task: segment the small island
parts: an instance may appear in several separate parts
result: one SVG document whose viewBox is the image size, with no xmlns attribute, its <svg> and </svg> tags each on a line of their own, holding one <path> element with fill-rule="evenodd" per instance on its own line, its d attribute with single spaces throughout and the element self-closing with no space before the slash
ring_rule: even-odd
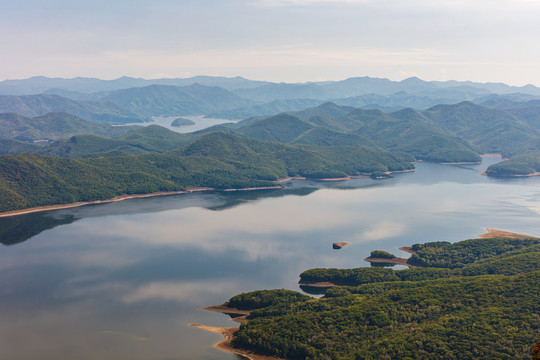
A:
<svg viewBox="0 0 540 360">
<path fill-rule="evenodd" d="M 411 267 L 415 267 L 408 263 L 408 259 L 404 258 L 400 258 L 388 252 L 380 250 L 372 251 L 369 257 L 363 260 L 369 262 L 373 265 L 378 263 L 380 267 L 385 265 L 387 266 L 400 265 Z M 404 250 L 401 247 L 400 250 Z"/>
<path fill-rule="evenodd" d="M 195 122 L 191 120 L 183 118 L 178 118 L 173 121 L 172 120 L 171 126 L 176 127 L 186 126 L 190 126 L 195 125 Z"/>
<path fill-rule="evenodd" d="M 332 249 L 341 249 L 346 246 L 350 244 L 349 242 L 342 242 L 336 243 L 338 242 L 334 243 L 333 243 L 332 247 L 334 248 Z"/>
<path fill-rule="evenodd" d="M 529 358 L 534 344 L 538 343 L 537 321 L 540 292 L 540 238 L 522 234 L 490 229 L 479 238 L 452 243 L 441 241 L 416 244 L 403 250 L 413 253 L 412 257 L 419 267 L 413 269 L 395 270 L 382 268 L 330 269 L 308 269 L 300 275 L 301 282 L 320 281 L 332 282 L 334 286 L 326 289 L 322 298 L 314 298 L 289 290 L 260 290 L 234 296 L 227 304 L 207 309 L 237 315 L 245 310 L 247 314 L 239 328 L 216 328 L 195 324 L 190 325 L 223 334 L 226 340 L 215 346 L 219 349 L 242 355 L 254 360 L 262 359 L 385 358 L 444 358 L 460 360 L 492 358 Z M 385 251 L 375 250 L 370 257 L 388 261 L 397 257 Z M 520 331 L 507 331 L 511 328 Z"/>
</svg>

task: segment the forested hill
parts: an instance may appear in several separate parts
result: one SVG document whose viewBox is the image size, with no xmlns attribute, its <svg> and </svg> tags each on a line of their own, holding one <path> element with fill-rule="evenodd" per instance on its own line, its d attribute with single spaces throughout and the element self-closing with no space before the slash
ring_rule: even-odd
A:
<svg viewBox="0 0 540 360">
<path fill-rule="evenodd" d="M 324 104 L 319 107 L 292 114 L 282 114 L 266 118 L 248 119 L 230 127 L 227 131 L 240 135 L 267 141 L 276 141 L 295 144 L 309 144 L 321 146 L 352 145 L 362 145 L 375 146 L 396 152 L 406 153 L 419 160 L 427 160 L 439 162 L 480 162 L 481 160 L 475 147 L 463 140 L 458 138 L 442 129 L 420 113 L 411 109 L 389 114 L 376 110 L 369 110 L 341 108 L 333 104 Z M 343 116 L 344 109 L 349 111 Z M 213 131 L 217 129 L 209 129 L 205 132 Z"/>
<path fill-rule="evenodd" d="M 112 123 L 116 124 L 135 123 L 140 123 L 151 120 L 147 116 L 139 115 L 110 102 L 86 101 L 79 101 L 56 95 L 41 94 L 39 95 L 16 96 L 6 95 L 4 96 L 0 95 L 0 113 L 16 113 L 24 116 L 31 117 L 39 116 L 53 112 L 64 112 L 88 120 L 100 123 Z"/>
<path fill-rule="evenodd" d="M 192 187 L 210 187 L 220 189 L 268 186 L 276 186 L 275 180 L 289 176 L 304 176 L 312 178 L 331 178 L 385 171 L 396 171 L 412 169 L 412 165 L 398 156 L 385 151 L 361 147 L 324 148 L 320 147 L 304 147 L 264 142 L 221 133 L 213 133 L 200 138 L 186 147 L 165 153 L 80 159 L 66 159 L 28 153 L 0 156 L 0 212 L 39 206 L 62 204 L 75 202 L 108 199 L 121 195 L 183 190 Z"/>
<path fill-rule="evenodd" d="M 468 102 L 449 105 L 438 105 L 426 110 L 421 111 L 409 108 L 389 113 L 378 110 L 369 110 L 327 103 L 308 109 L 266 117 L 249 118 L 230 126 L 222 126 L 202 131 L 207 132 L 222 129 L 240 135 L 268 141 L 276 141 L 295 144 L 301 143 L 323 146 L 348 145 L 362 145 L 377 146 L 395 152 L 407 153 L 417 159 L 439 162 L 480 162 L 479 153 L 500 153 L 504 157 L 526 154 L 533 151 L 540 151 L 540 113 L 537 102 L 531 101 L 509 109 L 490 108 Z M 528 159 L 520 159 L 521 164 Z"/>
<path fill-rule="evenodd" d="M 14 139 L 26 142 L 30 142 L 42 140 L 46 140 L 50 141 L 55 140 L 65 139 L 75 135 L 83 134 L 110 137 L 122 135 L 139 128 L 138 126 L 124 126 L 114 127 L 110 125 L 91 122 L 77 117 L 64 112 L 55 112 L 33 117 L 28 117 L 14 113 L 0 113 L 0 139 Z"/>
<path fill-rule="evenodd" d="M 489 166 L 486 172 L 487 175 L 497 177 L 520 176 L 534 175 L 540 173 L 540 151 L 533 152 L 516 156 L 512 158 L 496 164 Z"/>
<path fill-rule="evenodd" d="M 540 246 L 537 238 L 517 240 L 513 239 L 494 238 L 470 240 L 455 246 L 475 248 L 475 256 L 469 257 L 461 269 L 420 268 L 396 271 L 380 268 L 361 268 L 357 271 L 332 269 L 326 269 L 334 277 L 339 271 L 355 278 L 362 285 L 333 287 L 320 299 L 309 299 L 286 290 L 270 292 L 257 291 L 234 297 L 229 302 L 240 308 L 256 308 L 235 335 L 234 345 L 264 354 L 289 359 L 434 359 L 457 360 L 532 359 L 532 347 L 540 339 Z M 433 262 L 445 261 L 446 251 L 432 257 Z M 318 269 L 321 276 L 325 269 Z"/>
</svg>

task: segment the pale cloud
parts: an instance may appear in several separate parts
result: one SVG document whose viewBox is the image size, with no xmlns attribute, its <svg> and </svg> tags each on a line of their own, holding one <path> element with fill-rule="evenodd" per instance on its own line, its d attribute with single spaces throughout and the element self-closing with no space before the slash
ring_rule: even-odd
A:
<svg viewBox="0 0 540 360">
<path fill-rule="evenodd" d="M 374 225 L 368 230 L 367 230 L 358 237 L 366 241 L 370 241 L 383 239 L 402 235 L 407 229 L 405 224 L 397 222 L 389 221 L 382 221 Z"/>
<path fill-rule="evenodd" d="M 221 294 L 228 289 L 233 289 L 238 285 L 231 281 L 213 280 L 211 281 L 183 282 L 156 282 L 143 285 L 137 288 L 133 289 L 122 297 L 122 301 L 127 304 L 131 304 L 140 302 L 160 300 L 165 301 L 170 301 L 186 303 L 200 304 L 202 300 L 213 294 Z"/>
</svg>

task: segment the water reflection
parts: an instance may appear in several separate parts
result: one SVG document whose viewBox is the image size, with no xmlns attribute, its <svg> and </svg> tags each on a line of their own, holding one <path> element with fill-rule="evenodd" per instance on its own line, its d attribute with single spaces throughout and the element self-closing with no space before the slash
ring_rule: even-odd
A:
<svg viewBox="0 0 540 360">
<path fill-rule="evenodd" d="M 356 179 L 339 183 L 292 181 L 289 188 L 280 191 L 203 193 L 141 199 L 0 219 L 4 243 L 18 243 L 0 250 L 0 358 L 13 360 L 74 358 L 79 359 L 237 359 L 234 355 L 220 352 L 211 347 L 221 337 L 187 325 L 201 323 L 213 326 L 235 326 L 226 315 L 201 311 L 197 308 L 222 303 L 237 293 L 267 288 L 284 288 L 298 290 L 298 274 L 309 268 L 370 266 L 361 260 L 377 248 L 407 258 L 397 247 L 423 242 L 440 240 L 455 241 L 471 237 L 489 227 L 539 235 L 540 178 L 499 182 L 478 175 L 479 166 L 458 167 L 421 163 L 416 173 L 398 174 L 392 179 L 376 182 L 370 179 Z M 338 251 L 332 249 L 332 242 L 349 241 L 350 245 Z"/>
<path fill-rule="evenodd" d="M 75 216 L 71 214 L 67 214 L 64 216 L 50 216 L 49 214 L 41 213 L 32 213 L 17 216 L 0 218 L 0 242 L 4 245 L 15 245 L 37 235 L 43 231 L 62 225 L 69 224 L 77 220 Z"/>
</svg>

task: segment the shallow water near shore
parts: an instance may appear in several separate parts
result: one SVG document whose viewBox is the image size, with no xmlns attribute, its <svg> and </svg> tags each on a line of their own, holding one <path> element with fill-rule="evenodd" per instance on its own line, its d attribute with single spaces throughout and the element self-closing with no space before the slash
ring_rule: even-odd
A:
<svg viewBox="0 0 540 360">
<path fill-rule="evenodd" d="M 496 179 L 480 176 L 479 171 L 500 159 L 486 158 L 480 165 L 443 165 L 418 162 L 416 172 L 399 174 L 387 181 L 364 178 L 332 183 L 294 180 L 283 190 L 201 193 L 128 200 L 121 202 L 45 212 L 0 219 L 0 273 L 0 359 L 22 360 L 69 359 L 156 359 L 238 359 L 235 355 L 222 352 L 211 347 L 221 336 L 187 325 L 191 323 L 230 327 L 237 325 L 225 315 L 197 310 L 202 307 L 220 304 L 239 293 L 259 289 L 282 288 L 298 290 L 298 276 L 303 270 L 316 267 L 357 267 L 370 265 L 362 261 L 373 250 L 384 250 L 407 258 L 397 247 L 430 241 L 457 241 L 474 237 L 489 227 L 540 236 L 540 178 Z M 332 242 L 351 242 L 345 249 L 332 250 Z"/>
</svg>

